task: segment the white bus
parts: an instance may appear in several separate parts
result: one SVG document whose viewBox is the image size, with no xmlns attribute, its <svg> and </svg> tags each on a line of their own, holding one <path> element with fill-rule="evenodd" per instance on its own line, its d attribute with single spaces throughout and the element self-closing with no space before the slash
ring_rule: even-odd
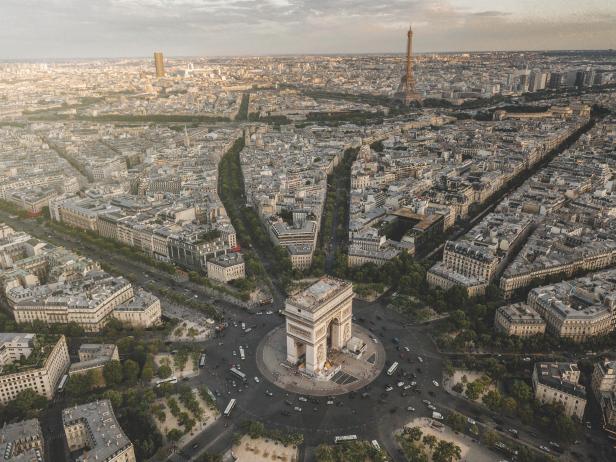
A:
<svg viewBox="0 0 616 462">
<path fill-rule="evenodd" d="M 234 367 L 230 369 L 230 371 L 231 373 L 245 382 L 247 381 L 247 377 L 244 373 L 237 369 L 237 368 Z"/>
<path fill-rule="evenodd" d="M 337 436 L 335 437 L 334 441 L 336 444 L 349 441 L 353 441 L 357 440 L 357 435 L 351 434 L 353 435 L 349 435 Z"/>
<path fill-rule="evenodd" d="M 387 375 L 391 376 L 394 374 L 398 367 L 398 362 L 394 362 L 389 368 L 387 371 Z"/>
<path fill-rule="evenodd" d="M 178 382 L 177 378 L 174 376 L 173 376 L 166 379 L 162 379 L 158 380 L 156 385 L 157 387 L 161 385 L 162 384 L 167 383 L 174 384 Z"/>
<path fill-rule="evenodd" d="M 223 413 L 224 417 L 228 417 L 231 413 L 236 404 L 236 399 L 231 399 L 225 409 Z"/>
<path fill-rule="evenodd" d="M 372 440 L 371 443 L 375 450 L 380 452 L 381 450 L 381 448 L 377 440 Z"/>
<path fill-rule="evenodd" d="M 205 366 L 205 358 L 206 360 L 205 354 L 201 354 L 199 361 L 199 367 L 202 368 Z"/>
<path fill-rule="evenodd" d="M 243 360 L 245 360 L 245 352 L 243 347 L 241 345 L 239 348 L 240 358 Z"/>
<path fill-rule="evenodd" d="M 58 393 L 62 393 L 63 391 L 69 376 L 66 373 L 61 379 L 61 380 L 58 386 L 57 391 Z"/>
</svg>

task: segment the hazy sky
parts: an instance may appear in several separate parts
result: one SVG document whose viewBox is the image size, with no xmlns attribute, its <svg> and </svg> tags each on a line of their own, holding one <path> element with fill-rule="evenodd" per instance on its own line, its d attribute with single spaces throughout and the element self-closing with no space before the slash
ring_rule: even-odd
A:
<svg viewBox="0 0 616 462">
<path fill-rule="evenodd" d="M 167 55 L 254 55 L 258 54 L 400 52 L 404 50 L 405 30 L 411 22 L 415 31 L 415 51 L 429 51 L 616 48 L 616 0 L 0 0 L 0 58 L 106 57 L 129 56 L 150 56 L 153 50 L 161 50 Z"/>
</svg>

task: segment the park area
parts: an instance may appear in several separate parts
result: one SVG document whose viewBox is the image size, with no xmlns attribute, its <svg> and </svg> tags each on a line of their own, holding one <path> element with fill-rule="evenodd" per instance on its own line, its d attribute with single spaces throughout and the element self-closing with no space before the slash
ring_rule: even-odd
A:
<svg viewBox="0 0 616 462">
<path fill-rule="evenodd" d="M 416 418 L 407 424 L 402 432 L 395 437 L 409 460 L 415 460 L 411 457 L 424 453 L 432 462 L 444 460 L 459 460 L 463 462 L 492 462 L 499 460 L 499 456 L 487 448 L 473 441 L 471 437 L 456 432 L 430 418 Z M 459 459 L 450 459 L 456 452 Z"/>
<path fill-rule="evenodd" d="M 244 435 L 238 444 L 232 451 L 237 462 L 296 462 L 298 453 L 296 446 L 292 445 L 285 446 L 280 442 L 275 440 L 263 438 L 252 439 L 249 435 Z"/>
</svg>

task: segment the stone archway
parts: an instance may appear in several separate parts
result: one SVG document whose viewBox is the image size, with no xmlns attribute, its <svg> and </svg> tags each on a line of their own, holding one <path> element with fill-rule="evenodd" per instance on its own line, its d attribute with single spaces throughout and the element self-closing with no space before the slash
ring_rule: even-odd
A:
<svg viewBox="0 0 616 462">
<path fill-rule="evenodd" d="M 327 350 L 338 350 L 342 348 L 341 342 L 340 329 L 340 322 L 338 318 L 332 318 L 329 322 L 327 328 Z"/>
</svg>

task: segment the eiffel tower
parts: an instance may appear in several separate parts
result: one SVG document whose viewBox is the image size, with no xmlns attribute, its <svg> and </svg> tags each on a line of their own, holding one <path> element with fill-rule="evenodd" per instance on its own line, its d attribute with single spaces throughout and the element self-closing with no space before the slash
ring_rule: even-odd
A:
<svg viewBox="0 0 616 462">
<path fill-rule="evenodd" d="M 410 26 L 407 35 L 407 48 L 406 71 L 402 77 L 397 91 L 395 94 L 395 99 L 400 101 L 407 105 L 413 102 L 421 102 L 421 97 L 417 92 L 415 86 L 415 81 L 413 73 L 412 39 L 413 35 L 412 29 Z"/>
</svg>

